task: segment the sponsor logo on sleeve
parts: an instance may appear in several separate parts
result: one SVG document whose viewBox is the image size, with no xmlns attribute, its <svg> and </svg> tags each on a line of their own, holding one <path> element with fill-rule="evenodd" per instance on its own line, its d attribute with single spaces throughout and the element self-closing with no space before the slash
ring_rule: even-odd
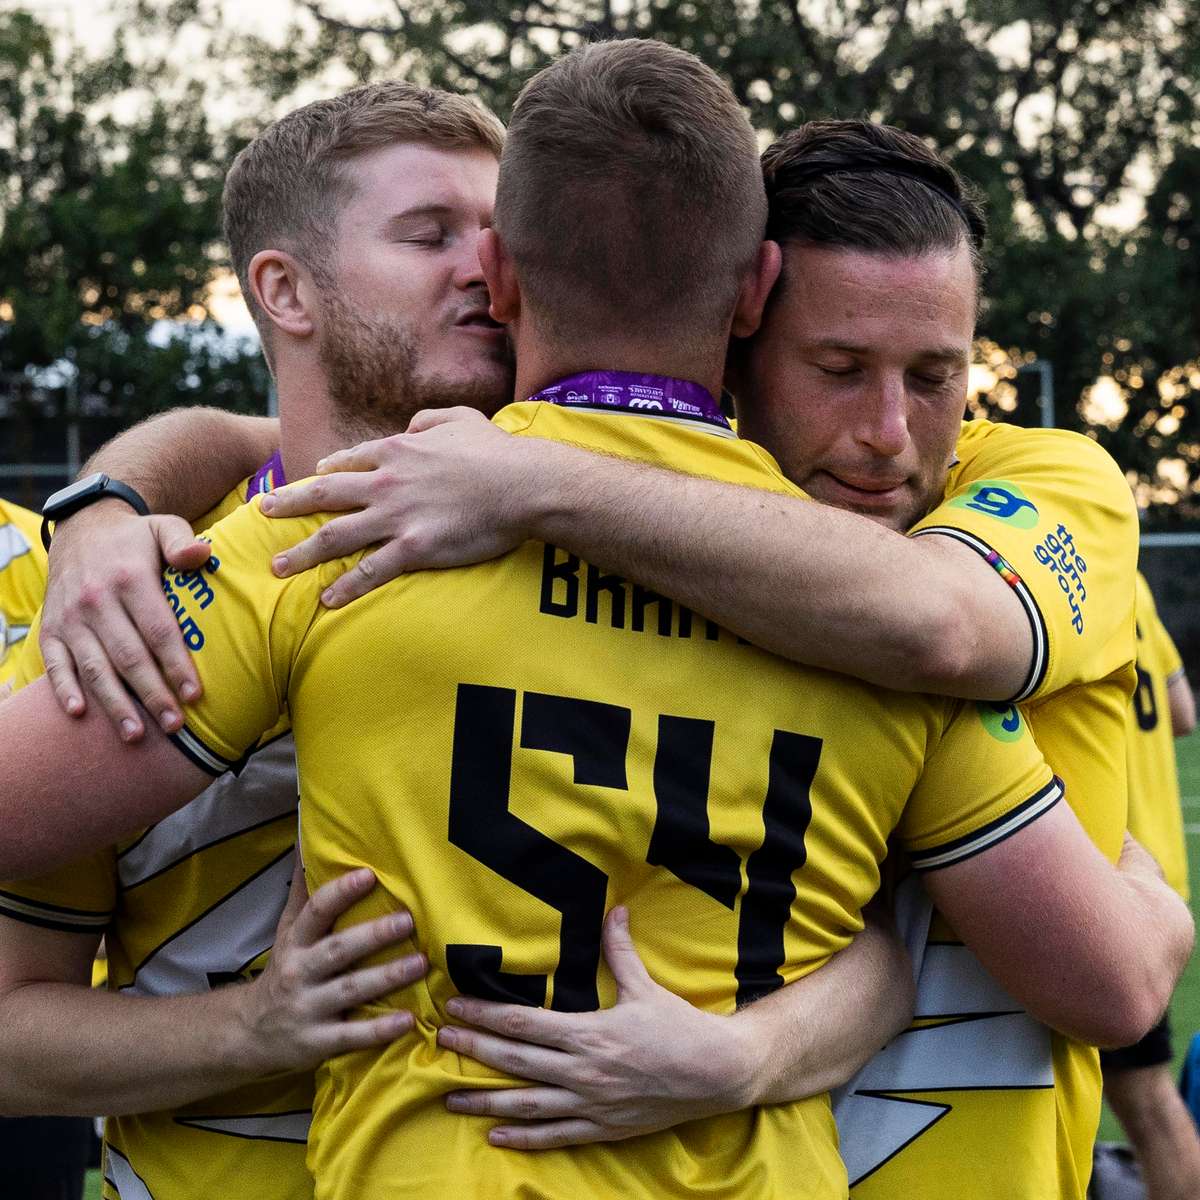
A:
<svg viewBox="0 0 1200 1200">
<path fill-rule="evenodd" d="M 169 566 L 164 572 L 162 582 L 163 591 L 179 625 L 185 645 L 193 652 L 201 651 L 205 642 L 205 637 L 195 615 L 208 608 L 216 599 L 216 595 L 207 577 L 220 569 L 220 561 L 214 554 L 200 569 L 185 572 Z"/>
<path fill-rule="evenodd" d="M 1053 574 L 1071 611 L 1070 622 L 1077 635 L 1082 635 L 1084 628 L 1084 604 L 1087 598 L 1085 579 L 1087 568 L 1086 561 L 1077 549 L 1073 536 L 1065 525 L 1060 523 L 1054 532 L 1048 533 L 1034 548 L 1034 558 Z"/>
<path fill-rule="evenodd" d="M 978 702 L 977 710 L 982 723 L 987 732 L 998 741 L 1009 743 L 1019 740 L 1023 734 L 1023 723 L 1019 709 L 1013 704 Z"/>
<path fill-rule="evenodd" d="M 971 484 L 967 491 L 949 502 L 949 506 L 982 513 L 1021 529 L 1030 529 L 1036 526 L 1039 518 L 1038 509 L 1014 484 L 1001 480 L 982 480 Z"/>
</svg>

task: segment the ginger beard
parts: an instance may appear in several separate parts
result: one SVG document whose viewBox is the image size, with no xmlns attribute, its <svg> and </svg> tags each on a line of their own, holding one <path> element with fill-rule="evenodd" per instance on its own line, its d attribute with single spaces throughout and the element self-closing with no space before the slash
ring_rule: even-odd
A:
<svg viewBox="0 0 1200 1200">
<path fill-rule="evenodd" d="M 324 310 L 319 355 L 339 425 L 352 437 L 381 436 L 405 430 L 414 414 L 428 407 L 470 406 L 489 417 L 513 398 L 514 369 L 511 348 L 506 337 L 493 349 L 465 347 L 464 352 L 478 356 L 478 369 L 452 379 L 420 373 L 420 354 L 411 327 L 393 317 L 378 317 L 348 305 L 334 288 L 321 289 Z"/>
</svg>

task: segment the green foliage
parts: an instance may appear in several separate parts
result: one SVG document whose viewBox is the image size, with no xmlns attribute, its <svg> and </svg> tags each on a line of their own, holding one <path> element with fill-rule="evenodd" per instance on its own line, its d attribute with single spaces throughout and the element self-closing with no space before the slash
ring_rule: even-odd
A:
<svg viewBox="0 0 1200 1200">
<path fill-rule="evenodd" d="M 150 338 L 156 322 L 180 318 L 211 324 L 205 296 L 223 258 L 219 239 L 219 201 L 226 151 L 210 131 L 202 83 L 181 83 L 171 96 L 172 75 L 162 63 L 135 62 L 122 35 L 103 59 L 86 59 L 79 51 L 57 52 L 53 41 L 29 14 L 0 13 L 0 185 L 4 199 L 0 228 L 0 292 L 5 320 L 0 326 L 0 376 L 19 377 L 69 360 L 77 372 L 76 394 L 92 408 L 118 400 L 121 412 L 142 413 L 194 395 L 196 399 L 235 398 L 238 405 L 261 407 L 262 375 L 234 349 L 221 349 L 212 329 L 197 338 Z"/>
<path fill-rule="evenodd" d="M 54 63 L 53 47 L 31 17 L 0 17 L 0 147 L 20 145 L 19 156 L 0 148 L 0 180 L 9 201 L 0 246 L 0 296 L 21 296 L 21 311 L 0 344 L 0 364 L 50 361 L 70 343 L 85 357 L 79 322 L 98 320 L 132 332 L 151 310 L 180 314 L 201 303 L 219 253 L 214 237 L 220 169 L 238 143 L 301 98 L 392 74 L 467 92 L 506 114 L 527 76 L 584 38 L 654 36 L 692 50 L 725 75 L 765 136 L 817 116 L 865 116 L 897 124 L 933 141 L 985 195 L 993 232 L 982 334 L 1019 355 L 1036 354 L 1054 365 L 1060 425 L 1087 426 L 1078 406 L 1099 376 L 1107 376 L 1129 411 L 1091 428 L 1161 501 L 1184 500 L 1159 514 L 1193 515 L 1200 493 L 1200 375 L 1188 366 L 1200 359 L 1200 260 L 1195 202 L 1200 178 L 1200 0 L 559 0 L 293 0 L 288 26 L 269 37 L 238 34 L 220 0 L 138 0 L 130 26 L 168 43 L 208 39 L 189 94 L 158 89 L 166 68 L 133 61 L 122 42 L 103 61 Z M 213 98 L 235 89 L 245 98 L 222 143 L 209 126 Z M 91 115 L 132 87 L 148 97 L 132 123 Z M 1131 184 L 1149 193 L 1145 221 L 1115 221 L 1108 210 L 1129 197 Z M 1156 474 L 1163 459 L 1173 462 L 1170 487 Z"/>
<path fill-rule="evenodd" d="M 889 0 L 632 0 L 619 6 L 610 0 L 379 0 L 370 16 L 351 22 L 339 0 L 297 0 L 295 29 L 278 44 L 249 40 L 241 47 L 262 85 L 281 91 L 340 62 L 358 79 L 392 72 L 476 94 L 504 115 L 529 74 L 584 38 L 637 35 L 661 38 L 693 51 L 724 75 L 765 134 L 817 116 L 865 116 L 899 125 L 933 141 L 979 187 L 988 204 L 993 231 L 983 335 L 1022 354 L 1034 353 L 1054 365 L 1059 424 L 1089 428 L 1077 406 L 1099 375 L 1111 375 L 1129 410 L 1125 419 L 1090 429 L 1139 477 L 1160 518 L 1196 515 L 1200 485 L 1200 407 L 1191 384 L 1182 400 L 1187 414 L 1160 427 L 1159 377 L 1200 357 L 1200 261 L 1192 202 L 1200 182 L 1197 99 L 1200 78 L 1200 7 L 1195 0 L 970 0 L 960 5 Z M 1104 213 L 1147 177 L 1158 179 L 1144 222 L 1122 231 Z M 1187 467 L 1179 486 L 1165 486 L 1155 471 L 1164 457 Z"/>
</svg>

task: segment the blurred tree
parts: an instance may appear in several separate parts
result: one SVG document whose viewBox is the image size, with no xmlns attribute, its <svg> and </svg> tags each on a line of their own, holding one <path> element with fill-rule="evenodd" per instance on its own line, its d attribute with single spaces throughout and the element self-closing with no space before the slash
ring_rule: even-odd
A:
<svg viewBox="0 0 1200 1200">
<path fill-rule="evenodd" d="M 182 84 L 170 98 L 171 73 L 161 61 L 135 62 L 122 32 L 102 58 L 86 57 L 76 49 L 61 53 L 48 31 L 26 12 L 0 12 L 0 374 L 11 381 L 45 373 L 64 381 L 86 410 L 96 412 L 112 405 L 126 417 L 192 400 L 261 409 L 266 377 L 247 351 L 222 338 L 205 305 L 209 286 L 220 267 L 219 200 L 227 149 L 210 132 L 201 83 Z M 163 322 L 182 318 L 192 323 L 173 332 Z"/>
<path fill-rule="evenodd" d="M 689 48 L 726 76 L 766 137 L 813 116 L 865 116 L 899 125 L 937 144 L 986 195 L 993 231 L 982 333 L 1019 354 L 1047 359 L 1055 369 L 1058 423 L 1090 431 L 1142 478 L 1144 498 L 1162 503 L 1183 500 L 1174 515 L 1195 516 L 1200 508 L 1200 419 L 1188 373 L 1167 387 L 1188 412 L 1158 425 L 1159 377 L 1200 356 L 1200 261 L 1192 200 L 1200 183 L 1200 4 L 1195 0 L 767 0 L 375 0 L 295 0 L 293 26 L 281 39 L 247 39 L 241 49 L 258 84 L 279 97 L 338 62 L 356 80 L 390 72 L 473 93 L 505 115 L 525 79 L 564 49 L 590 37 L 652 36 Z M 1155 181 L 1145 220 L 1136 225 L 1137 189 Z M 1170 459 L 1175 487 L 1156 473 L 1162 458 Z M 213 0 L 177 0 L 196 14 Z"/>
<path fill-rule="evenodd" d="M 994 231 L 981 333 L 1019 359 L 1034 355 L 1054 365 L 1059 424 L 1088 429 L 1140 476 L 1145 497 L 1192 517 L 1200 503 L 1200 378 L 1200 264 L 1195 197 L 1200 180 L 1200 0 L 506 0 L 293 0 L 289 19 L 269 36 L 239 34 L 222 0 L 139 0 L 137 25 L 193 47 L 204 32 L 209 52 L 192 56 L 194 88 L 243 97 L 232 130 L 249 138 L 271 113 L 359 81 L 395 74 L 472 93 L 505 115 L 527 76 L 585 37 L 655 36 L 692 50 L 726 76 L 765 137 L 817 116 L 866 116 L 902 126 L 936 143 L 985 194 Z M 64 292 L 89 320 L 135 322 L 151 310 L 182 314 L 201 302 L 218 253 L 213 241 L 220 166 L 229 157 L 211 132 L 198 89 L 183 103 L 150 103 L 131 127 L 85 121 L 67 86 L 51 85 L 46 44 L 34 51 L 8 18 L 0 33 L 0 84 L 12 122 L 35 160 L 49 166 L 64 223 L 70 209 L 71 179 L 86 179 L 85 230 L 70 232 L 50 221 L 40 192 L 33 203 L 32 249 L 20 284 L 62 322 Z M 138 74 L 119 44 L 107 62 L 59 65 L 92 107 L 131 83 Z M 24 336 L 31 362 L 46 325 L 39 310 L 29 306 Z M 9 276 L 8 225 L 0 242 L 0 297 L 20 293 Z"/>
</svg>

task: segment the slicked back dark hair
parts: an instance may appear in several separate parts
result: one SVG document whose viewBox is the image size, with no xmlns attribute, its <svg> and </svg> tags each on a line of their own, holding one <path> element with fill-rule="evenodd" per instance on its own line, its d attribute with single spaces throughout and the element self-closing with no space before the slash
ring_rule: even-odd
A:
<svg viewBox="0 0 1200 1200">
<path fill-rule="evenodd" d="M 960 175 L 920 138 L 893 127 L 861 120 L 823 120 L 806 123 L 782 136 L 763 153 L 762 162 L 769 207 L 767 237 L 777 241 L 825 245 L 889 254 L 916 255 L 968 245 L 978 278 L 982 273 L 986 222 L 978 194 Z"/>
</svg>

